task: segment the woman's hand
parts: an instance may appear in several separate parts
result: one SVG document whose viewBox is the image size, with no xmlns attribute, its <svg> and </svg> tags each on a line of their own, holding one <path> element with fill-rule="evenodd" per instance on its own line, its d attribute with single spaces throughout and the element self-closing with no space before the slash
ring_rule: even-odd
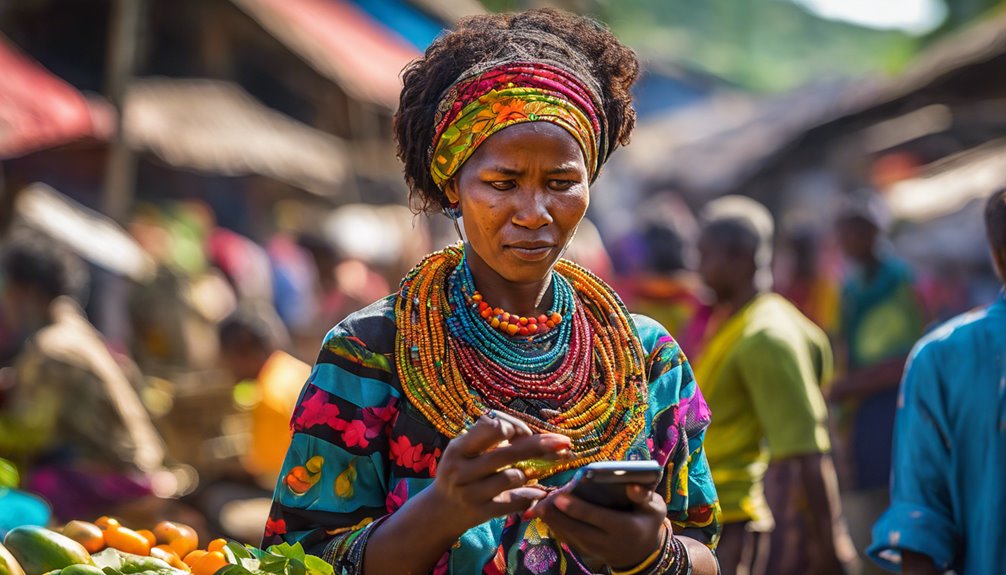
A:
<svg viewBox="0 0 1006 575">
<path fill-rule="evenodd" d="M 568 453 L 571 443 L 568 437 L 557 434 L 534 434 L 525 423 L 504 414 L 494 412 L 480 418 L 468 432 L 453 439 L 448 445 L 439 461 L 435 480 L 430 488 L 431 496 L 446 509 L 451 509 L 451 515 L 461 532 L 495 517 L 524 512 L 547 494 L 542 488 L 527 485 L 528 479 L 522 471 L 511 465 L 529 459 L 557 459 Z"/>
<path fill-rule="evenodd" d="M 563 489 L 556 492 L 536 505 L 530 514 L 541 518 L 558 538 L 569 545 L 583 557 L 597 560 L 610 567 L 617 569 L 630 569 L 641 563 L 663 544 L 664 531 L 663 524 L 666 513 L 666 503 L 659 495 L 641 485 L 627 485 L 627 495 L 636 505 L 635 510 L 627 513 L 588 503 Z"/>
</svg>

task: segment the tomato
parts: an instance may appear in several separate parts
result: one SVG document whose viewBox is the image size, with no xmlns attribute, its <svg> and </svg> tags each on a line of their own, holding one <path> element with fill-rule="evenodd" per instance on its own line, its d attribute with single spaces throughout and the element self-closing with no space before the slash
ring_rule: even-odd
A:
<svg viewBox="0 0 1006 575">
<path fill-rule="evenodd" d="M 213 575 L 220 569 L 229 565 L 224 554 L 219 551 L 212 551 L 206 553 L 194 561 L 191 565 L 193 575 Z"/>
<path fill-rule="evenodd" d="M 125 552 L 143 556 L 149 556 L 151 547 L 150 542 L 142 535 L 135 531 L 119 525 L 105 529 L 104 534 L 104 541 L 107 546 Z"/>
<path fill-rule="evenodd" d="M 71 539 L 79 543 L 90 553 L 96 553 L 102 550 L 105 546 L 103 533 L 100 527 L 95 524 L 87 522 L 74 520 L 67 523 L 63 529 L 63 534 Z"/>
<path fill-rule="evenodd" d="M 163 521 L 154 527 L 153 532 L 156 537 L 157 543 L 170 546 L 179 556 L 185 558 L 190 553 L 199 547 L 198 535 L 193 528 L 183 524 L 166 521 Z"/>
</svg>

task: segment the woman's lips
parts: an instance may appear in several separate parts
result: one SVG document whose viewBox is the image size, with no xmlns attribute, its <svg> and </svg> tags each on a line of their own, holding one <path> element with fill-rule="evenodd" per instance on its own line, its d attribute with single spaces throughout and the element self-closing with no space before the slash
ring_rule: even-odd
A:
<svg viewBox="0 0 1006 575">
<path fill-rule="evenodd" d="M 549 245 L 539 246 L 519 246 L 511 245 L 505 247 L 509 250 L 518 258 L 527 261 L 541 261 L 547 258 L 550 254 L 554 246 Z"/>
</svg>

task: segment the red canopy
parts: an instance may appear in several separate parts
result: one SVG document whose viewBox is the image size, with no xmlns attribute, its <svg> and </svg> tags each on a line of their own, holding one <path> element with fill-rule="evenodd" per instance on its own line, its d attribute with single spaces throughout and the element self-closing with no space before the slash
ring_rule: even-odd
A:
<svg viewBox="0 0 1006 575">
<path fill-rule="evenodd" d="M 399 74 L 405 65 L 420 54 L 412 45 L 350 3 L 343 0 L 232 0 L 239 6 L 320 73 L 335 81 L 353 97 L 394 109 L 397 105 L 401 85 Z"/>
<path fill-rule="evenodd" d="M 19 156 L 41 149 L 63 144 L 87 136 L 106 137 L 112 129 L 112 117 L 105 107 L 91 102 L 75 89 L 20 52 L 0 35 L 0 136 L 0 159 Z"/>
</svg>

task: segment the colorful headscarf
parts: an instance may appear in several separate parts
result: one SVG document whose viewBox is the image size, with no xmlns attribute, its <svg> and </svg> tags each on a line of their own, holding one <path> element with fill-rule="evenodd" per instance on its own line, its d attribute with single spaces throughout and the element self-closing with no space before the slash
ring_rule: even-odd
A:
<svg viewBox="0 0 1006 575">
<path fill-rule="evenodd" d="M 565 129 L 575 138 L 583 153 L 590 179 L 595 177 L 607 155 L 605 119 L 597 92 L 574 74 L 556 65 L 540 62 L 507 62 L 467 73 L 450 88 L 440 102 L 435 121 L 436 127 L 430 153 L 432 179 L 441 188 L 487 138 L 504 128 L 518 123 L 542 121 L 555 124 Z"/>
</svg>

